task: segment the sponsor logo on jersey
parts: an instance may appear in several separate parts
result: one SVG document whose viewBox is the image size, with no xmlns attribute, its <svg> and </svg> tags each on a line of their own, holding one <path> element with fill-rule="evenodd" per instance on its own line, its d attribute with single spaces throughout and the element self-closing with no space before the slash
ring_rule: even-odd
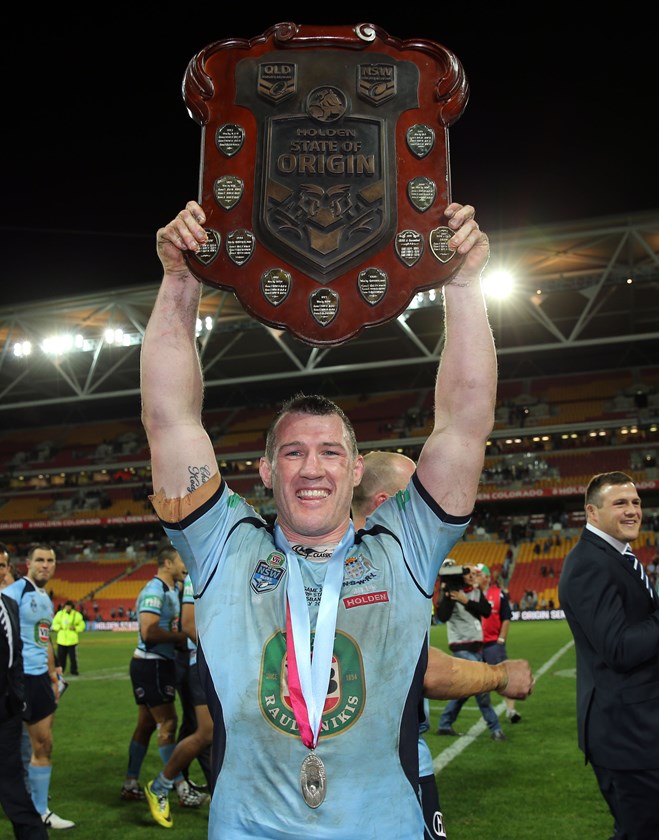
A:
<svg viewBox="0 0 659 840">
<path fill-rule="evenodd" d="M 353 639 L 341 631 L 336 633 L 328 687 L 321 723 L 320 737 L 336 735 L 345 731 L 359 719 L 363 710 L 366 696 L 363 664 L 359 649 Z M 260 686 L 260 704 L 263 715 L 272 726 L 283 733 L 299 737 L 299 730 L 293 711 L 288 684 L 286 658 L 286 639 L 284 633 L 278 632 L 265 644 L 262 660 Z"/>
<path fill-rule="evenodd" d="M 285 573 L 285 566 L 271 566 L 270 559 L 277 557 L 282 557 L 276 553 L 272 553 L 268 559 L 259 561 L 252 574 L 250 585 L 253 591 L 259 594 L 274 590 L 279 584 Z"/>
<path fill-rule="evenodd" d="M 239 494 L 230 491 L 226 500 L 227 507 L 231 509 L 231 508 L 235 508 L 241 503 L 241 498 Z"/>
<path fill-rule="evenodd" d="M 434 836 L 442 839 L 447 837 L 444 826 L 443 819 L 443 814 L 439 811 L 435 811 L 433 815 L 433 828 Z"/>
<path fill-rule="evenodd" d="M 346 609 L 361 606 L 368 606 L 389 601 L 388 592 L 384 591 L 380 591 L 378 592 L 371 592 L 350 596 L 343 599 L 343 603 Z"/>
<path fill-rule="evenodd" d="M 333 555 L 334 547 L 327 548 L 309 547 L 297 544 L 292 546 L 293 551 L 302 556 L 308 559 L 314 560 L 323 559 L 328 559 Z"/>
<path fill-rule="evenodd" d="M 163 599 L 159 596 L 153 595 L 146 595 L 143 600 L 140 609 L 149 608 L 154 608 L 158 610 L 162 608 L 163 603 Z"/>
<path fill-rule="evenodd" d="M 45 619 L 43 619 L 35 624 L 35 642 L 41 646 L 45 647 L 48 645 L 50 638 L 50 630 L 51 622 Z"/>
<path fill-rule="evenodd" d="M 404 510 L 404 509 L 410 500 L 410 495 L 409 490 L 406 489 L 398 491 L 395 495 L 395 499 L 400 510 Z"/>
</svg>

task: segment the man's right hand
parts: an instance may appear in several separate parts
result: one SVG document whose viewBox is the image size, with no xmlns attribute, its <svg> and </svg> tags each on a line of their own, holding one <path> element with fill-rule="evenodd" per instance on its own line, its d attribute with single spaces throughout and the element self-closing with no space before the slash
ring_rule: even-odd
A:
<svg viewBox="0 0 659 840">
<path fill-rule="evenodd" d="M 449 241 L 449 248 L 465 258 L 461 267 L 446 285 L 463 286 L 475 285 L 480 282 L 480 277 L 487 264 L 490 254 L 489 240 L 487 235 L 480 229 L 475 219 L 475 208 L 470 205 L 463 205 L 454 202 L 445 209 L 445 216 L 448 221 L 448 226 L 453 230 L 454 235 Z"/>
<path fill-rule="evenodd" d="M 498 693 L 505 697 L 517 700 L 524 700 L 532 693 L 535 683 L 529 662 L 525 660 L 505 660 L 502 664 L 508 676 L 508 682 L 505 689 L 500 689 Z"/>
<path fill-rule="evenodd" d="M 189 250 L 195 252 L 207 241 L 207 235 L 203 227 L 206 218 L 203 210 L 197 202 L 189 201 L 184 209 L 171 221 L 157 232 L 157 252 L 166 274 L 188 273 L 188 268 L 184 256 L 184 252 Z"/>
</svg>

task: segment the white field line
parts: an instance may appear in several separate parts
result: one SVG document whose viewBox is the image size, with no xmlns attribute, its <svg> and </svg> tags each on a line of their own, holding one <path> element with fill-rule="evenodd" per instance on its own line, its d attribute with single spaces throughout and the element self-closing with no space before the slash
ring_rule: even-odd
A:
<svg viewBox="0 0 659 840">
<path fill-rule="evenodd" d="M 86 682 L 90 681 L 109 680 L 129 680 L 130 676 L 127 670 L 120 671 L 107 671 L 85 674 L 81 677 L 77 677 L 67 673 L 63 675 L 65 680 L 75 682 L 79 680 Z"/>
<path fill-rule="evenodd" d="M 446 767 L 451 761 L 462 753 L 487 727 L 485 722 L 479 712 L 479 720 L 468 731 L 464 736 L 458 738 L 454 737 L 449 738 L 451 745 L 439 753 L 433 760 L 433 766 L 435 774 Z M 550 658 L 547 662 L 542 665 L 534 675 L 536 682 L 575 644 L 570 641 Z M 503 700 L 494 708 L 498 715 L 504 714 L 506 707 Z"/>
</svg>

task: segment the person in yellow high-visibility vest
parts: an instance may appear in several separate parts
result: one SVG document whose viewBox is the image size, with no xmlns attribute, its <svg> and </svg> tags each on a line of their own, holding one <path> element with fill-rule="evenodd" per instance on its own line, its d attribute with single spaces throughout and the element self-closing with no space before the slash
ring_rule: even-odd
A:
<svg viewBox="0 0 659 840">
<path fill-rule="evenodd" d="M 77 647 L 79 640 L 79 634 L 85 630 L 86 625 L 81 613 L 75 609 L 73 601 L 68 600 L 60 610 L 54 616 L 51 630 L 57 632 L 57 658 L 63 674 L 66 668 L 67 658 L 70 659 L 70 671 L 72 675 L 79 675 L 77 652 Z"/>
</svg>

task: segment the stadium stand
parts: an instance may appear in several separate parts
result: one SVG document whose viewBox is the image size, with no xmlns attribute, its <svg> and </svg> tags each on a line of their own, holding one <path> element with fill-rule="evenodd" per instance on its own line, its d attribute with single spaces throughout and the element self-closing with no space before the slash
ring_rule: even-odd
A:
<svg viewBox="0 0 659 840">
<path fill-rule="evenodd" d="M 53 600 L 60 601 L 70 599 L 80 603 L 94 597 L 98 591 L 107 586 L 112 582 L 125 576 L 131 563 L 124 557 L 110 559 L 100 558 L 92 561 L 64 562 L 58 562 L 55 575 L 51 581 Z"/>
<path fill-rule="evenodd" d="M 538 606 L 558 606 L 557 584 L 563 560 L 584 522 L 582 493 L 592 473 L 618 468 L 632 475 L 643 487 L 645 511 L 659 510 L 656 455 L 659 448 L 659 368 L 541 377 L 500 383 L 496 425 L 485 460 L 480 494 L 472 525 L 453 553 L 457 562 L 467 565 L 482 561 L 503 578 L 512 602 L 522 606 L 527 593 L 532 592 Z M 84 605 L 88 613 L 107 616 L 131 610 L 143 582 L 154 573 L 153 554 L 162 535 L 148 499 L 150 480 L 147 445 L 138 417 L 116 422 L 88 423 L 79 428 L 50 426 L 9 430 L 0 440 L 0 539 L 14 545 L 19 557 L 30 544 L 43 539 L 56 543 L 60 559 L 52 591 L 56 601 L 69 598 Z M 334 398 L 352 419 L 362 449 L 389 448 L 416 457 L 431 427 L 433 391 L 426 387 L 373 394 L 351 394 Z M 258 462 L 275 405 L 239 406 L 209 411 L 205 418 L 228 482 L 266 515 L 270 514 L 269 496 L 259 480 Z M 655 530 L 644 531 L 636 552 L 646 565 L 656 554 Z"/>
</svg>

